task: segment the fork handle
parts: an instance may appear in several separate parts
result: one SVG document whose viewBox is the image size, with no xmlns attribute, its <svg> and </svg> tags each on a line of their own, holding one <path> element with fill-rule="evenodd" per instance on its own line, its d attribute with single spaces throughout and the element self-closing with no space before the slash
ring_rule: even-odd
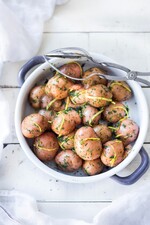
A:
<svg viewBox="0 0 150 225">
<path fill-rule="evenodd" d="M 141 72 L 135 71 L 138 77 L 139 76 L 150 76 L 150 72 Z"/>
</svg>

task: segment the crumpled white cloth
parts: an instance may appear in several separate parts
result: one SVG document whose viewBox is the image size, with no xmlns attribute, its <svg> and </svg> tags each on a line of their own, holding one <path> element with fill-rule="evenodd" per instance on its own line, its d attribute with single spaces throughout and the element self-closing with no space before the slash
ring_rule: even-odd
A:
<svg viewBox="0 0 150 225">
<path fill-rule="evenodd" d="M 52 16 L 56 5 L 63 4 L 69 0 L 27 0 L 23 1 L 17 0 L 0 0 L 0 76 L 3 64 L 3 63 L 9 61 L 14 62 L 24 60 L 28 60 L 38 52 L 41 42 L 44 23 L 47 20 Z M 7 102 L 4 95 L 0 91 L 0 105 L 1 103 L 0 112 L 0 123 L 1 127 L 0 132 L 0 159 L 1 157 L 2 149 L 4 141 L 8 135 L 10 130 L 9 114 L 10 110 Z"/>
<path fill-rule="evenodd" d="M 115 201 L 109 206 L 102 210 L 99 214 L 95 216 L 92 223 L 89 223 L 82 220 L 70 219 L 60 219 L 58 214 L 58 218 L 53 218 L 39 211 L 36 202 L 32 197 L 25 194 L 14 191 L 0 191 L 0 225 L 150 225 L 150 215 L 149 211 L 150 207 L 150 183 L 145 187 L 137 190 L 132 193 L 127 194 Z"/>
</svg>

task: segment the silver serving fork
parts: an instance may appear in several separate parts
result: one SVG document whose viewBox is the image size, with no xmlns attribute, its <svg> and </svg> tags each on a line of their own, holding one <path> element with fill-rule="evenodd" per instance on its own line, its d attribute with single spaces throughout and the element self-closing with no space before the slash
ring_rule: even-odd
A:
<svg viewBox="0 0 150 225">
<path fill-rule="evenodd" d="M 150 72 L 143 72 L 133 71 L 123 66 L 119 65 L 115 63 L 105 62 L 99 62 L 92 57 L 87 51 L 81 48 L 75 47 L 68 47 L 66 48 L 62 48 L 54 50 L 47 54 L 43 56 L 45 61 L 48 63 L 49 63 L 50 67 L 52 68 L 60 74 L 64 76 L 69 78 L 69 79 L 81 81 L 85 80 L 95 75 L 99 75 L 101 77 L 105 78 L 109 80 L 121 81 L 125 81 L 132 80 L 143 83 L 147 85 L 150 85 L 150 81 L 148 81 L 142 78 L 139 78 L 139 76 L 150 76 Z M 116 76 L 109 74 L 93 73 L 88 76 L 85 78 L 74 78 L 69 76 L 69 75 L 62 73 L 59 69 L 55 67 L 53 63 L 52 63 L 49 61 L 53 58 L 65 58 L 77 60 L 86 59 L 90 61 L 94 66 L 98 66 L 104 69 L 113 68 L 124 71 L 126 75 L 122 76 Z"/>
</svg>

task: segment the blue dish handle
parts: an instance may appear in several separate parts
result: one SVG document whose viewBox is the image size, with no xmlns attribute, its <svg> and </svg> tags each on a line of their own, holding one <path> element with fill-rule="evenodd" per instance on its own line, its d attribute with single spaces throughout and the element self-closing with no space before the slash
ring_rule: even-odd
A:
<svg viewBox="0 0 150 225">
<path fill-rule="evenodd" d="M 41 64 L 45 62 L 44 57 L 42 56 L 36 56 L 32 58 L 27 62 L 27 63 L 23 65 L 19 72 L 18 77 L 18 82 L 20 87 L 22 86 L 25 81 L 25 77 L 28 71 L 34 67 L 35 66 L 39 64 Z"/>
<path fill-rule="evenodd" d="M 147 170 L 149 167 L 150 162 L 149 157 L 147 153 L 144 148 L 145 147 L 142 147 L 139 153 L 141 157 L 141 162 L 138 168 L 130 175 L 125 177 L 121 177 L 117 175 L 112 176 L 111 178 L 115 180 L 121 184 L 126 185 L 130 185 L 138 181 L 141 177 Z"/>
</svg>

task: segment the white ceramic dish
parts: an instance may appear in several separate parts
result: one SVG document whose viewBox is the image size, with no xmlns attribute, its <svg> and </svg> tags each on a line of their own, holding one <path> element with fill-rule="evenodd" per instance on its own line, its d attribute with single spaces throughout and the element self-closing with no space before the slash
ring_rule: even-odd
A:
<svg viewBox="0 0 150 225">
<path fill-rule="evenodd" d="M 135 121 L 136 121 L 140 128 L 139 134 L 137 139 L 133 146 L 132 150 L 128 157 L 117 166 L 109 170 L 98 175 L 90 176 L 85 176 L 81 171 L 69 174 L 59 171 L 53 163 L 45 164 L 42 162 L 35 156 L 30 147 L 32 141 L 26 140 L 21 131 L 21 123 L 24 117 L 34 111 L 30 106 L 28 102 L 28 95 L 33 86 L 41 81 L 44 81 L 48 76 L 50 79 L 50 69 L 49 64 L 45 62 L 34 70 L 26 80 L 21 88 L 17 101 L 15 113 L 15 124 L 17 136 L 21 146 L 24 151 L 28 157 L 36 166 L 49 175 L 61 180 L 68 182 L 81 183 L 85 183 L 92 182 L 104 179 L 110 177 L 116 178 L 119 182 L 125 184 L 129 184 L 133 183 L 138 180 L 147 169 L 149 165 L 149 159 L 147 154 L 142 148 L 141 152 L 142 162 L 139 168 L 131 175 L 127 177 L 123 178 L 115 175 L 120 171 L 124 169 L 135 157 L 139 152 L 143 145 L 147 131 L 148 127 L 148 119 L 149 121 L 148 108 L 147 103 L 144 95 L 142 89 L 139 84 L 134 81 L 130 81 L 128 82 L 133 92 L 134 97 L 127 102 L 129 109 L 129 116 Z M 22 68 L 20 72 L 20 76 L 24 77 L 27 71 L 34 65 L 40 63 L 41 58 L 36 57 L 31 60 Z M 99 61 L 112 62 L 114 61 L 100 54 L 91 53 L 92 57 Z M 52 59 L 53 63 L 57 66 L 59 66 L 73 60 L 63 59 Z M 116 76 L 124 73 L 125 72 L 118 71 L 112 68 L 112 71 Z M 89 68 L 91 65 L 85 61 L 85 68 Z"/>
</svg>

